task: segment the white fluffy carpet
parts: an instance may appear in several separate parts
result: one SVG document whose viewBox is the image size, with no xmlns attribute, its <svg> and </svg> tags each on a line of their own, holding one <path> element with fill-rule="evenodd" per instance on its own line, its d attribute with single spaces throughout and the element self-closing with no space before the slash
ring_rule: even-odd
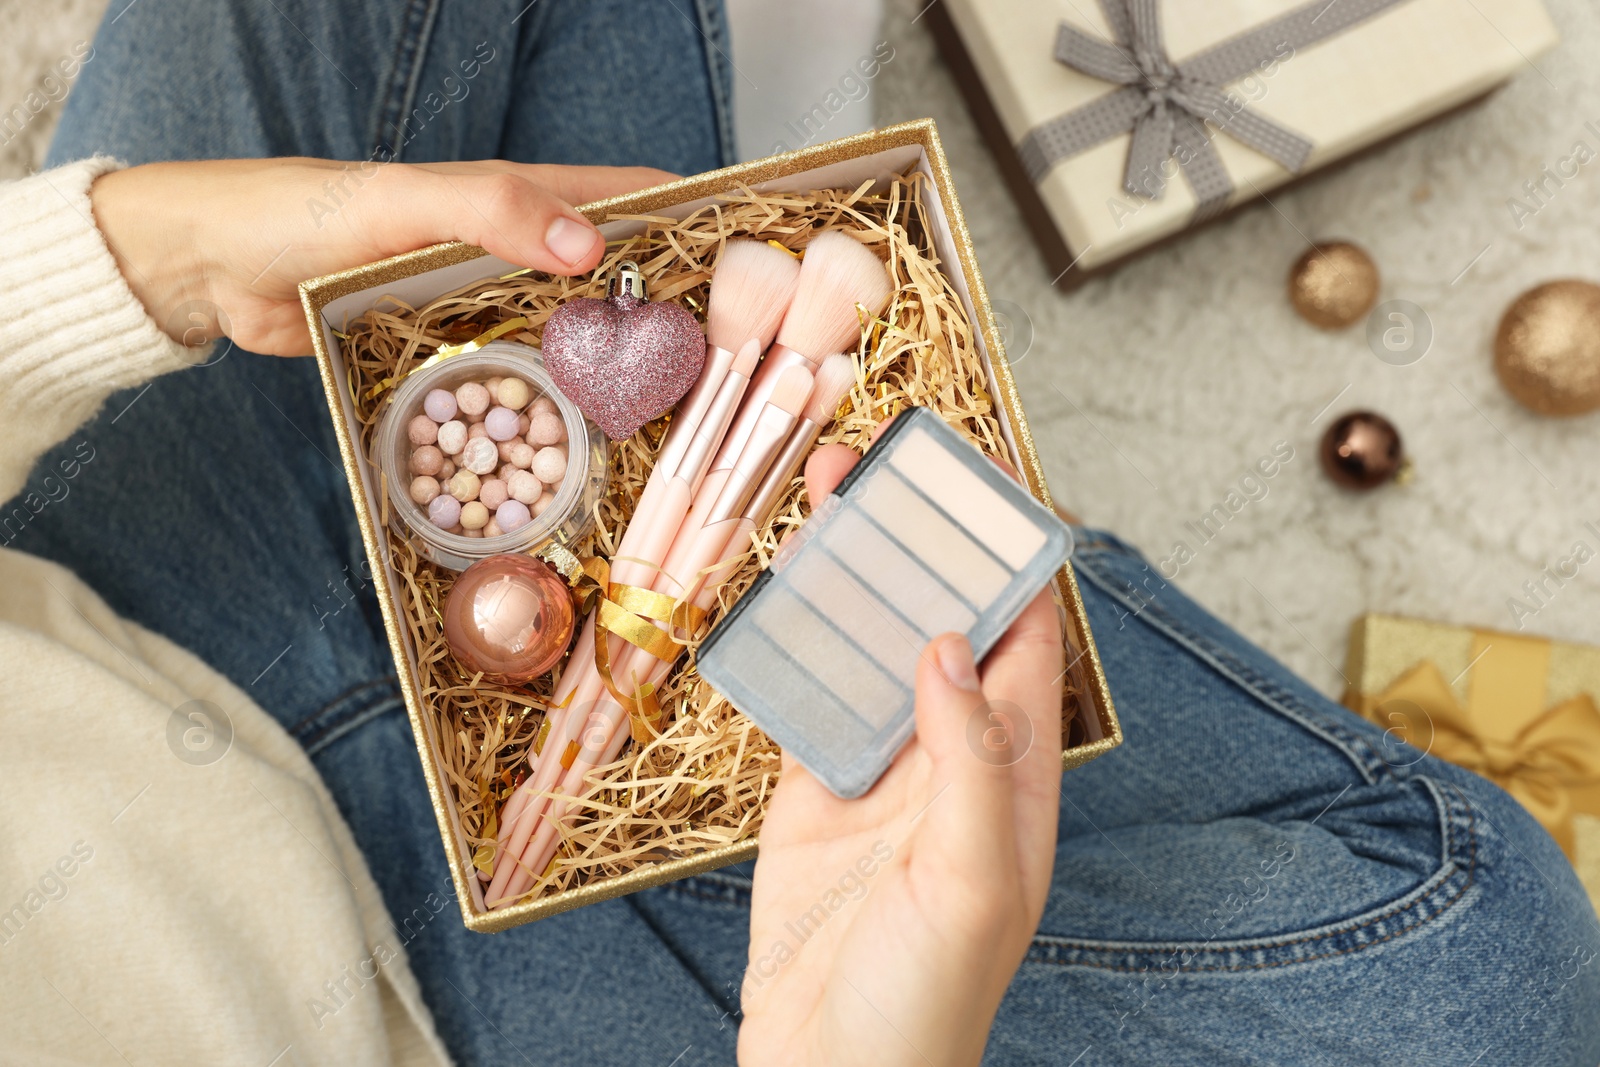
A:
<svg viewBox="0 0 1600 1067">
<path fill-rule="evenodd" d="M 1600 281 L 1600 159 L 1588 165 L 1519 231 L 1506 204 L 1526 180 L 1570 154 L 1579 139 L 1600 154 L 1600 138 L 1583 127 L 1600 116 L 1600 13 L 1590 0 L 1548 0 L 1564 43 L 1480 106 L 1413 135 L 1347 168 L 1284 192 L 1067 296 L 1056 291 L 929 36 L 913 19 L 928 0 L 891 0 L 884 33 L 898 53 L 876 84 L 879 123 L 933 115 L 938 122 L 991 293 L 1031 319 L 1033 342 L 1014 367 L 1056 497 L 1091 523 L 1118 531 L 1159 562 L 1183 539 L 1197 552 L 1177 579 L 1193 596 L 1331 694 L 1340 693 L 1348 625 L 1363 611 L 1395 612 L 1502 629 L 1517 627 L 1507 602 L 1582 540 L 1597 554 L 1526 623 L 1527 632 L 1600 644 L 1600 531 L 1600 454 L 1600 415 L 1556 421 L 1529 414 L 1501 389 L 1491 367 L 1491 342 L 1501 312 L 1518 293 L 1543 280 L 1574 275 Z M 1382 299 L 1406 298 L 1427 310 L 1436 335 L 1431 353 L 1411 367 L 1392 367 L 1373 357 L 1361 328 L 1328 336 L 1296 318 L 1285 297 L 1286 272 L 1311 239 L 1350 238 L 1371 252 L 1384 276 Z M 1355 407 L 1380 410 L 1398 425 L 1417 470 L 1414 481 L 1361 496 L 1336 489 L 1319 471 L 1315 447 L 1326 424 Z M 1281 440 L 1294 448 L 1294 459 L 1207 544 L 1185 527 L 1208 513 Z"/>
</svg>

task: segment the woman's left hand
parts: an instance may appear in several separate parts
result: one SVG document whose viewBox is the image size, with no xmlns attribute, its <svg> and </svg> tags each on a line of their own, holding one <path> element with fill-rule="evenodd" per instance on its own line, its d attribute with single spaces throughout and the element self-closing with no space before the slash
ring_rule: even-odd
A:
<svg viewBox="0 0 1600 1067">
<path fill-rule="evenodd" d="M 521 266 L 566 276 L 593 270 L 605 249 L 598 231 L 572 206 L 671 180 L 672 174 L 647 168 L 576 167 L 488 161 L 430 164 L 343 162 L 303 158 L 151 163 L 107 174 L 96 181 L 90 194 L 96 221 L 131 288 L 158 324 L 181 343 L 195 343 L 194 325 L 210 337 L 224 332 L 246 350 L 275 355 L 309 355 L 312 347 L 297 289 L 301 281 L 448 240 L 461 240 Z"/>
</svg>

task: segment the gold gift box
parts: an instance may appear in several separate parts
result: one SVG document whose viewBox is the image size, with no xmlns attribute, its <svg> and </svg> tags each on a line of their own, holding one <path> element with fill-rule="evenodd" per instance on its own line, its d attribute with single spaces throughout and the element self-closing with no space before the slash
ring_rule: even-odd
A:
<svg viewBox="0 0 1600 1067">
<path fill-rule="evenodd" d="M 1600 648 L 1555 641 L 1527 634 L 1475 629 L 1397 616 L 1368 614 L 1353 623 L 1347 659 L 1345 705 L 1389 730 L 1392 736 L 1482 774 L 1502 785 L 1548 828 L 1580 871 L 1592 898 L 1600 902 L 1600 710 Z"/>
<path fill-rule="evenodd" d="M 416 306 L 479 279 L 502 276 L 517 267 L 462 243 L 446 243 L 305 282 L 300 289 L 393 656 L 465 924 L 477 932 L 492 932 L 755 857 L 756 837 L 664 860 L 569 890 L 489 911 L 441 764 L 437 732 L 420 699 L 410 628 L 382 544 L 377 476 L 360 449 L 352 400 L 346 388 L 347 367 L 336 331 L 389 295 Z M 759 192 L 849 188 L 921 170 L 931 182 L 928 204 L 932 243 L 979 334 L 997 411 L 1012 462 L 1036 497 L 1048 505 L 1051 498 L 1004 351 L 934 122 L 924 119 L 690 177 L 642 191 L 585 205 L 582 209 L 610 241 L 641 232 L 640 216 L 684 216 L 720 195 L 746 187 Z M 1073 709 L 1083 741 L 1063 751 L 1063 768 L 1074 768 L 1121 744 L 1122 735 L 1070 565 L 1057 576 L 1060 595 L 1068 615 L 1067 654 L 1084 692 Z"/>
</svg>

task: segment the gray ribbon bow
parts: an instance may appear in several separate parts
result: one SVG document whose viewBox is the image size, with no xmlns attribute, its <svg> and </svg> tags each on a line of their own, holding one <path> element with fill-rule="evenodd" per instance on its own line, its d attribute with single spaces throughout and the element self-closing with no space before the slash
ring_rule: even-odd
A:
<svg viewBox="0 0 1600 1067">
<path fill-rule="evenodd" d="M 1063 22 L 1058 32 L 1054 57 L 1065 66 L 1124 87 L 1032 129 L 1017 147 L 1023 162 L 1035 184 L 1058 162 L 1132 130 L 1123 188 L 1131 194 L 1159 200 L 1165 191 L 1164 163 L 1174 156 L 1198 199 L 1197 220 L 1223 211 L 1235 190 L 1206 129 L 1206 122 L 1298 174 L 1314 146 L 1309 140 L 1251 110 L 1222 88 L 1268 63 L 1362 22 L 1405 0 L 1315 0 L 1176 64 L 1165 51 L 1158 0 L 1099 0 L 1116 41 L 1101 41 Z"/>
</svg>

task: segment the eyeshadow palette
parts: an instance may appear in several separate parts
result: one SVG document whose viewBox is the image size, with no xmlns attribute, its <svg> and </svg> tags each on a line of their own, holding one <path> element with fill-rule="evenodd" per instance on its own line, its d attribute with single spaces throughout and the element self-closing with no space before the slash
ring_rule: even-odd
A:
<svg viewBox="0 0 1600 1067">
<path fill-rule="evenodd" d="M 1070 555 L 1072 533 L 1059 518 L 929 409 L 915 408 L 899 415 L 837 490 L 823 502 L 702 645 L 698 654 L 698 672 L 835 794 L 850 798 L 868 791 L 912 733 L 916 663 L 931 637 L 951 631 L 966 635 L 980 660 Z"/>
</svg>

